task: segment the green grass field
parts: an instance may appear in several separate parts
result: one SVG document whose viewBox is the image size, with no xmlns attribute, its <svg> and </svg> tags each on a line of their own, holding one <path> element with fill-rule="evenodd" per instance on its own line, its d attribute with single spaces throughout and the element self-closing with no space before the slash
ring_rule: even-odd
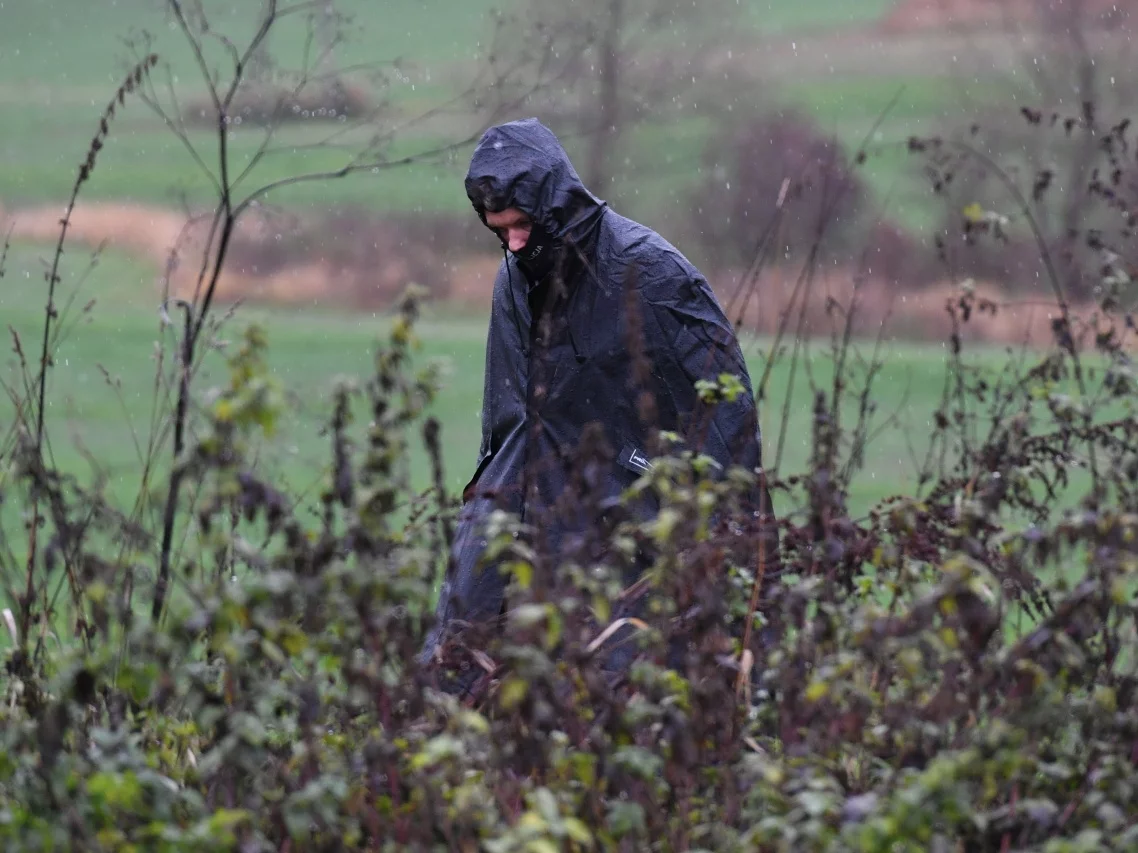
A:
<svg viewBox="0 0 1138 853">
<path fill-rule="evenodd" d="M 0 100 L 10 118 L 0 124 L 0 206 L 55 202 L 66 196 L 103 108 L 120 81 L 129 53 L 122 39 L 145 30 L 154 35 L 153 49 L 171 63 L 182 100 L 201 91 L 199 76 L 183 38 L 173 26 L 162 0 L 125 0 L 95 4 L 71 0 L 7 3 L 0 35 Z M 771 84 L 741 96 L 738 110 L 753 110 L 788 104 L 805 109 L 852 148 L 904 83 L 906 88 L 874 144 L 876 159 L 867 166 L 868 178 L 900 222 L 919 225 L 931 219 L 927 191 L 899 146 L 910 132 L 930 129 L 952 104 L 951 84 L 944 80 L 875 66 L 867 56 L 865 75 L 837 78 L 821 70 L 803 79 L 766 72 Z M 492 32 L 491 9 L 509 7 L 493 0 L 387 0 L 377 3 L 341 0 L 338 7 L 353 18 L 336 58 L 343 67 L 399 59 L 407 61 L 406 82 L 393 82 L 389 94 L 397 111 L 410 115 L 444 102 L 450 84 L 460 79 Z M 84 197 L 91 199 L 129 199 L 162 204 L 209 202 L 209 186 L 180 145 L 144 105 L 133 99 L 114 121 L 111 139 Z M 698 181 L 705 143 L 714 125 L 695 109 L 685 121 L 647 127 L 630 137 L 616 195 L 627 212 L 659 226 L 661 209 L 683 207 L 689 186 Z M 464 163 L 458 159 L 333 183 L 301 185 L 277 194 L 271 201 L 310 210 L 349 204 L 380 210 L 461 211 L 467 207 L 460 180 Z M 738 63 L 762 62 L 764 38 L 807 37 L 871 23 L 887 9 L 891 0 L 820 0 L 807 4 L 778 0 L 744 0 L 744 21 L 753 26 L 753 55 L 736 57 Z M 260 184 L 281 176 L 338 167 L 346 161 L 343 152 L 302 148 L 330 131 L 325 127 L 288 128 L 278 135 L 276 149 L 250 179 Z M 206 0 L 219 27 L 238 43 L 249 35 L 259 3 L 236 4 Z M 269 45 L 288 64 L 303 54 L 305 29 L 300 18 L 283 21 Z M 438 122 L 401 137 L 389 153 L 395 156 L 430 148 L 443 141 Z M 257 131 L 247 127 L 234 129 L 232 147 L 237 164 L 252 154 L 261 141 Z M 209 152 L 210 133 L 194 130 L 190 138 Z M 219 60 L 223 50 L 214 44 L 210 59 Z M 581 153 L 569 142 L 570 155 Z"/>
<path fill-rule="evenodd" d="M 78 318 L 58 352 L 49 385 L 49 431 L 54 457 L 64 469 L 86 475 L 90 469 L 81 449 L 95 459 L 110 477 L 110 491 L 123 501 L 134 497 L 141 465 L 135 442 L 145 445 L 153 397 L 156 344 L 171 345 L 171 332 L 161 338 L 157 306 L 159 298 L 152 271 L 120 254 L 108 252 L 80 283 L 69 317 Z M 247 306 L 238 308 L 223 338 L 234 341 L 245 323 L 258 322 L 268 331 L 272 369 L 289 394 L 289 406 L 279 433 L 261 449 L 261 460 L 297 487 L 317 482 L 328 459 L 328 442 L 317 435 L 330 413 L 332 380 L 339 374 L 367 378 L 375 345 L 388 328 L 389 318 L 375 314 L 347 316 L 318 306 L 302 311 Z M 887 351 L 885 368 L 878 381 L 876 399 L 882 414 L 900 410 L 902 418 L 869 448 L 866 473 L 860 478 L 853 499 L 859 507 L 912 485 L 907 435 L 919 450 L 944 382 L 945 350 L 937 345 L 894 344 Z M 433 413 L 442 421 L 449 486 L 458 489 L 467 481 L 478 445 L 486 316 L 458 317 L 440 307 L 429 307 L 420 329 L 421 359 L 440 358 L 446 365 L 445 384 Z M 0 316 L 20 337 L 26 351 L 37 352 L 42 336 L 45 250 L 16 245 L 9 256 L 0 301 Z M 785 474 L 801 470 L 808 456 L 811 418 L 808 379 L 801 367 L 794 387 L 782 469 Z M 763 414 L 768 463 L 773 463 L 782 404 L 790 392 L 789 360 L 775 363 L 769 393 L 771 404 Z M 63 304 L 91 260 L 77 250 L 66 257 Z M 214 354 L 197 382 L 199 395 L 226 380 L 221 354 Z M 769 341 L 746 339 L 752 374 L 757 381 L 768 353 Z M 820 342 L 808 366 L 825 384 L 833 365 Z M 17 357 L 8 349 L 0 375 L 9 386 L 17 383 Z M 413 460 L 417 484 L 427 486 L 426 458 L 418 448 Z M 995 366 L 1004 357 L 999 349 L 978 350 L 976 357 Z M 9 399 L 0 400 L 0 424 L 11 424 L 14 413 Z M 121 383 L 121 395 L 108 388 L 102 370 Z M 86 316 L 78 310 L 91 298 L 97 302 Z"/>
<path fill-rule="evenodd" d="M 120 67 L 121 40 L 132 33 L 151 32 L 155 37 L 155 48 L 181 66 L 190 60 L 183 44 L 172 28 L 165 0 L 115 0 L 109 3 L 88 3 L 81 0 L 39 0 L 35 3 L 8 2 L 3 9 L 5 27 L 0 34 L 0 80 L 10 83 L 35 83 L 49 88 L 96 87 L 100 81 L 113 82 Z M 472 55 L 492 31 L 492 11 L 517 8 L 506 0 L 337 0 L 336 8 L 349 19 L 342 58 L 345 65 L 403 58 L 422 66 L 443 65 Z M 783 0 L 742 0 L 744 18 L 760 33 L 773 35 L 843 28 L 875 21 L 892 5 L 892 0 L 812 0 L 808 4 Z M 205 0 L 204 7 L 232 39 L 249 38 L 261 2 L 235 3 L 230 0 Z M 272 47 L 285 55 L 299 56 L 307 33 L 301 16 L 293 16 L 278 30 Z"/>
<path fill-rule="evenodd" d="M 150 443 L 157 347 L 171 351 L 173 337 L 160 329 L 154 272 L 120 253 L 106 252 L 93 267 L 89 255 L 76 251 L 66 254 L 59 300 L 68 334 L 56 352 L 48 386 L 47 449 L 57 468 L 89 487 L 101 478 L 111 504 L 130 514 L 139 494 L 145 447 Z M 220 338 L 235 342 L 246 324 L 257 323 L 268 332 L 270 369 L 285 389 L 288 401 L 271 438 L 258 440 L 255 450 L 256 470 L 307 510 L 318 511 L 319 492 L 331 464 L 330 439 L 320 433 L 330 418 L 333 386 L 338 377 L 369 378 L 374 348 L 389 330 L 390 318 L 375 314 L 346 315 L 316 305 L 303 311 L 244 306 L 236 308 Z M 855 518 L 886 497 L 914 493 L 915 458 L 925 451 L 946 376 L 947 350 L 938 344 L 891 343 L 885 347 L 873 398 L 880 415 L 849 498 Z M 485 316 L 456 316 L 441 306 L 428 306 L 417 332 L 423 344 L 416 361 L 441 360 L 444 385 L 430 413 L 442 423 L 447 487 L 455 496 L 470 476 L 479 441 Z M 774 362 L 763 419 L 765 464 L 773 468 L 780 442 L 784 452 L 776 474 L 785 478 L 807 470 L 812 434 L 810 374 L 827 389 L 834 366 L 824 342 L 815 342 L 792 382 L 789 359 Z M 33 361 L 42 341 L 45 249 L 19 244 L 11 250 L 0 290 L 0 315 Z M 21 380 L 17 356 L 9 347 L 0 363 L 5 392 L 0 401 L 0 443 L 16 416 L 7 389 L 18 389 Z M 227 380 L 222 352 L 210 353 L 194 387 L 199 404 Z M 5 545 L 19 555 L 24 547 L 19 501 L 0 501 L 0 534 L 14 537 Z M 422 442 L 416 439 L 409 458 L 415 491 L 429 488 L 429 464 Z M 753 379 L 758 380 L 772 349 L 770 340 L 743 338 Z M 992 347 L 971 347 L 966 362 L 994 372 L 1007 361 L 1006 351 Z M 169 441 L 160 448 L 148 513 L 157 513 L 170 461 Z M 776 495 L 776 509 L 783 515 L 796 508 L 801 496 Z M 852 425 L 856 400 L 849 399 L 843 415 Z M 351 434 L 362 444 L 365 426 L 358 419 Z M 1071 495 L 1083 489 L 1085 478 L 1076 473 Z M 784 428 L 780 421 L 786 402 L 790 413 Z M 357 406 L 357 417 L 366 419 L 366 409 Z"/>
</svg>

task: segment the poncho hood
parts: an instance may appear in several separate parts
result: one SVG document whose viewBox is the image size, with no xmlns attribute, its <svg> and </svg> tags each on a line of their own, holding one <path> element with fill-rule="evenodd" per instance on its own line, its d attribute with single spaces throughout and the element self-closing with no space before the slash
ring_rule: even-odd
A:
<svg viewBox="0 0 1138 853">
<path fill-rule="evenodd" d="M 465 184 L 467 196 L 484 222 L 486 211 L 498 212 L 512 207 L 523 211 L 558 241 L 582 246 L 588 243 L 607 206 L 584 186 L 557 137 L 535 117 L 490 127 L 481 137 L 473 153 Z"/>
</svg>

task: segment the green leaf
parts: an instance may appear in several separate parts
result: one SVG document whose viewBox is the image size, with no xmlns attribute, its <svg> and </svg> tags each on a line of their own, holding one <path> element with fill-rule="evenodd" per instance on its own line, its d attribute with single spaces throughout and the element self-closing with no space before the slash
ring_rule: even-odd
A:
<svg viewBox="0 0 1138 853">
<path fill-rule="evenodd" d="M 301 631 L 293 627 L 286 631 L 280 642 L 284 649 L 291 657 L 300 654 L 308 645 L 308 637 Z"/>
<path fill-rule="evenodd" d="M 654 525 L 654 538 L 658 544 L 666 544 L 671 538 L 676 527 L 682 519 L 680 511 L 672 507 L 664 507 L 657 515 Z"/>
<path fill-rule="evenodd" d="M 966 220 L 974 223 L 978 223 L 984 220 L 986 213 L 985 209 L 978 203 L 974 202 L 963 208 L 962 215 Z"/>
<path fill-rule="evenodd" d="M 532 627 L 542 622 L 546 617 L 546 606 L 541 604 L 525 604 L 513 609 L 510 613 L 510 618 L 518 627 L 523 629 Z"/>
<path fill-rule="evenodd" d="M 528 691 L 528 685 L 526 681 L 516 676 L 512 676 L 502 683 L 499 692 L 499 704 L 505 711 L 513 710 L 523 701 Z"/>
<path fill-rule="evenodd" d="M 563 821 L 563 826 L 570 839 L 582 845 L 589 847 L 593 846 L 593 838 L 592 834 L 585 823 L 579 819 L 574 817 L 566 817 Z"/>
<path fill-rule="evenodd" d="M 722 373 L 719 377 L 720 388 L 724 398 L 729 402 L 735 402 L 746 390 L 740 378 L 736 375 L 727 373 Z"/>
<path fill-rule="evenodd" d="M 251 816 L 247 810 L 241 809 L 232 809 L 221 807 L 210 816 L 209 825 L 211 832 L 230 831 L 250 820 Z"/>
<path fill-rule="evenodd" d="M 517 583 L 522 589 L 528 590 L 532 584 L 533 572 L 533 567 L 529 562 L 523 561 L 516 561 L 510 564 L 510 568 Z"/>
<path fill-rule="evenodd" d="M 435 737 L 428 741 L 424 748 L 411 758 L 411 769 L 416 770 L 426 769 L 450 758 L 461 758 L 464 754 L 463 743 L 452 735 L 443 734 Z"/>
<path fill-rule="evenodd" d="M 820 817 L 826 814 L 831 808 L 833 804 L 833 799 L 829 796 L 823 793 L 815 791 L 805 791 L 799 795 L 798 799 L 806 813 L 813 817 Z"/>
<path fill-rule="evenodd" d="M 647 781 L 654 781 L 663 771 L 663 758 L 639 746 L 626 746 L 616 751 L 613 762 L 626 771 Z"/>
<path fill-rule="evenodd" d="M 1097 685 L 1094 690 L 1094 699 L 1102 709 L 1110 713 L 1115 713 L 1118 708 L 1117 695 L 1114 689 L 1106 685 Z"/>
<path fill-rule="evenodd" d="M 643 835 L 646 830 L 646 818 L 642 806 L 633 802 L 619 801 L 610 804 L 606 820 L 609 829 L 618 839 L 629 834 Z"/>
<path fill-rule="evenodd" d="M 562 635 L 563 625 L 561 615 L 555 608 L 549 607 L 547 611 L 548 615 L 547 630 L 545 640 L 545 646 L 548 651 L 552 651 L 560 641 Z"/>
<path fill-rule="evenodd" d="M 538 812 L 547 823 L 555 825 L 560 822 L 560 810 L 556 798 L 548 788 L 542 787 L 533 792 L 532 797 L 534 805 Z"/>
<path fill-rule="evenodd" d="M 130 811 L 137 809 L 142 803 L 142 787 L 136 775 L 132 772 L 121 773 L 99 772 L 92 775 L 87 782 L 87 791 L 92 798 L 101 799 L 112 809 Z"/>
<path fill-rule="evenodd" d="M 611 621 L 611 602 L 603 595 L 598 594 L 593 597 L 592 601 L 593 615 L 601 624 L 605 624 Z"/>
</svg>

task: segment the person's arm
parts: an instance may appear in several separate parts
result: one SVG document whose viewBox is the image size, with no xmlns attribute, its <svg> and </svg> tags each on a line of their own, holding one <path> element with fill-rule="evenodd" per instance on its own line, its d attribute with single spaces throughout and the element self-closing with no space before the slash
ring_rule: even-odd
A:
<svg viewBox="0 0 1138 853">
<path fill-rule="evenodd" d="M 652 283 L 642 291 L 646 315 L 645 326 L 656 371 L 682 420 L 689 445 L 716 460 L 725 469 L 738 465 L 758 474 L 758 482 L 751 501 L 760 514 L 759 527 L 773 565 L 778 553 L 779 541 L 776 516 L 762 467 L 761 433 L 757 407 L 746 363 L 733 328 L 721 310 L 706 280 L 684 274 L 670 277 L 667 281 Z M 723 373 L 737 376 L 744 389 L 734 401 L 724 401 L 712 406 L 701 401 L 695 384 L 700 380 L 717 381 Z"/>
</svg>

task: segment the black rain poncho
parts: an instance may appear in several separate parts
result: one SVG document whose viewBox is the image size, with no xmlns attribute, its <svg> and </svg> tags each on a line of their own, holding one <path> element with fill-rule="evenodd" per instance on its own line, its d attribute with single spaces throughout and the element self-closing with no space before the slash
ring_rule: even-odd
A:
<svg viewBox="0 0 1138 853">
<path fill-rule="evenodd" d="M 649 455 L 651 425 L 641 424 L 629 334 L 630 311 L 638 313 L 643 355 L 650 366 L 647 389 L 655 398 L 657 428 L 678 432 L 724 467 L 739 465 L 756 472 L 761 462 L 759 426 L 749 375 L 733 329 L 705 278 L 679 251 L 651 229 L 617 214 L 585 188 L 555 135 L 534 118 L 491 127 L 476 145 L 466 180 L 466 191 L 480 217 L 488 210 L 521 209 L 556 242 L 557 271 L 542 282 L 530 282 L 515 257 L 507 252 L 494 286 L 486 352 L 481 444 L 473 476 L 466 489 L 448 575 L 440 594 L 436 626 L 423 651 L 423 660 L 431 657 L 447 627 L 456 621 L 479 623 L 501 615 L 506 577 L 478 561 L 486 544 L 482 527 L 490 512 L 499 507 L 539 526 L 546 542 L 556 542 L 566 525 L 543 516 L 566 486 L 585 425 L 598 422 L 616 459 L 604 476 L 603 490 L 614 499 L 641 474 Z M 738 375 L 747 390 L 732 403 L 720 403 L 711 413 L 700 403 L 695 382 L 726 373 Z M 769 512 L 769 494 L 760 486 L 762 505 Z"/>
</svg>

